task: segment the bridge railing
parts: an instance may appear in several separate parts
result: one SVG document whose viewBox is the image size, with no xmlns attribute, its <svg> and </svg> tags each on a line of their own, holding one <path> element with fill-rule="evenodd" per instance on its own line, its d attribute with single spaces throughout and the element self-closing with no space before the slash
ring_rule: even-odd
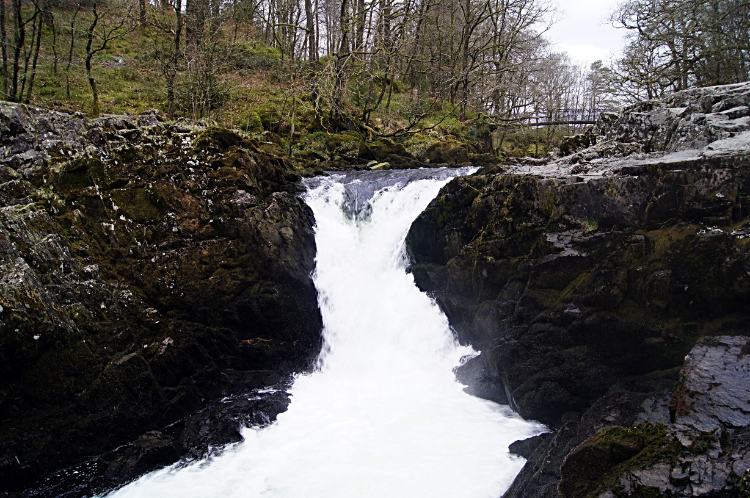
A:
<svg viewBox="0 0 750 498">
<path fill-rule="evenodd" d="M 573 125 L 584 125 L 595 124 L 605 109 L 588 109 L 560 109 L 533 116 L 527 116 L 519 118 L 518 122 L 532 127 L 540 126 Z"/>
</svg>

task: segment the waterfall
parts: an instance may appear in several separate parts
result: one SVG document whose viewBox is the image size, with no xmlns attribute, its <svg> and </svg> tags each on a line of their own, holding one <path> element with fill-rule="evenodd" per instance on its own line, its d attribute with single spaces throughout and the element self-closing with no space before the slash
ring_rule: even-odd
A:
<svg viewBox="0 0 750 498">
<path fill-rule="evenodd" d="M 431 298 L 419 291 L 407 271 L 404 241 L 411 223 L 453 176 L 469 172 L 443 169 L 336 174 L 307 181 L 306 201 L 315 213 L 317 253 L 315 279 L 324 326 L 324 346 L 313 374 L 297 376 L 290 391 L 292 401 L 287 412 L 280 414 L 276 422 L 268 427 L 243 429 L 243 441 L 204 461 L 177 465 L 151 473 L 109 495 L 113 497 L 168 497 L 411 498 L 499 498 L 523 465 L 523 459 L 508 454 L 509 443 L 540 433 L 542 426 L 519 419 L 509 408 L 465 394 L 452 373 L 462 357 L 474 351 L 457 343 L 447 320 Z"/>
</svg>

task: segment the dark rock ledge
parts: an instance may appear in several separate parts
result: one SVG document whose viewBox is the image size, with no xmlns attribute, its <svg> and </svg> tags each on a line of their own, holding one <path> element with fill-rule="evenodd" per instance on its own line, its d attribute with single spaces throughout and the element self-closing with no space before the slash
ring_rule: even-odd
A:
<svg viewBox="0 0 750 498">
<path fill-rule="evenodd" d="M 306 370 L 319 349 L 321 321 L 311 275 L 315 253 L 312 211 L 297 197 L 299 175 L 278 145 L 245 139 L 228 130 L 164 122 L 155 111 L 138 117 L 106 116 L 94 119 L 0 102 L 0 492 L 20 491 L 61 468 L 77 464 L 95 468 L 99 486 L 113 486 L 155 466 L 206 451 L 209 445 L 232 442 L 240 423 L 266 423 L 287 405 L 283 392 L 252 395 L 253 390 L 283 383 L 292 372 Z M 38 496 L 63 494 L 65 485 L 57 480 Z M 242 419 L 241 413 L 256 413 L 255 419 Z"/>
<path fill-rule="evenodd" d="M 630 427 L 646 421 L 653 423 L 636 431 L 644 446 L 673 434 L 667 408 L 684 359 L 699 339 L 709 336 L 747 336 L 750 332 L 750 102 L 750 83 L 683 91 L 664 101 L 643 102 L 618 114 L 607 114 L 582 137 L 571 138 L 561 148 L 566 155 L 504 168 L 492 167 L 450 182 L 413 225 L 407 239 L 415 282 L 434 297 L 454 326 L 461 342 L 471 344 L 482 353 L 458 372 L 476 394 L 508 403 L 523 416 L 547 423 L 555 432 L 515 448 L 531 458 L 506 497 L 589 496 L 605 484 L 610 468 L 581 488 L 560 484 L 561 466 L 567 456 L 567 483 L 583 482 L 583 467 L 569 454 L 578 445 L 608 426 Z M 688 479 L 674 489 L 629 478 L 630 486 L 606 488 L 617 496 L 648 496 L 639 492 L 684 494 L 689 478 L 675 474 L 669 479 Z M 741 485 L 735 480 L 732 484 L 689 488 L 693 496 L 740 496 Z M 722 452 L 744 447 L 746 432 L 736 429 Z M 631 437 L 615 432 L 604 435 L 615 439 Z M 715 464 L 720 461 L 706 453 L 699 453 Z M 640 419 L 645 409 L 655 417 Z"/>
</svg>

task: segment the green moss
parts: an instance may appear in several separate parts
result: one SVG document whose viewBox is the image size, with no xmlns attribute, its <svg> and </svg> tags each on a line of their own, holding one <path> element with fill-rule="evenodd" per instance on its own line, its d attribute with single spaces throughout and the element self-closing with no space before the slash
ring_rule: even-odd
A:
<svg viewBox="0 0 750 498">
<path fill-rule="evenodd" d="M 164 202 L 158 194 L 153 189 L 147 188 L 136 188 L 132 189 L 114 190 L 111 195 L 114 202 L 127 218 L 140 222 L 153 222 L 157 221 L 162 217 L 164 210 Z"/>
<path fill-rule="evenodd" d="M 257 113 L 265 130 L 274 131 L 280 131 L 280 123 L 282 119 L 282 110 L 280 105 L 275 102 L 267 102 L 257 107 Z"/>
<path fill-rule="evenodd" d="M 222 151 L 227 149 L 232 146 L 241 145 L 245 140 L 236 133 L 225 128 L 217 127 L 210 127 L 198 133 L 193 144 L 194 151 L 199 151 L 208 147 L 214 147 Z"/>
<path fill-rule="evenodd" d="M 358 138 L 352 136 L 347 134 L 335 134 L 331 135 L 327 135 L 324 140 L 325 148 L 328 152 L 336 152 L 343 146 L 350 143 L 356 141 L 358 144 L 359 142 Z"/>
<path fill-rule="evenodd" d="M 233 55 L 237 68 L 254 68 L 272 66 L 280 62 L 282 58 L 282 54 L 277 48 L 269 46 L 259 41 L 251 41 L 253 42 L 239 43 L 233 46 Z"/>
<path fill-rule="evenodd" d="M 99 170 L 104 167 L 98 159 L 81 158 L 68 163 L 62 167 L 55 180 L 56 186 L 65 194 L 71 193 L 80 189 L 92 186 L 94 184 L 89 173 L 90 168 Z"/>
<path fill-rule="evenodd" d="M 559 489 L 566 498 L 594 498 L 608 489 L 613 489 L 619 486 L 619 477 L 635 468 L 645 468 L 664 461 L 672 463 L 685 448 L 668 433 L 666 426 L 659 424 L 645 423 L 630 428 L 620 427 L 612 427 L 601 431 L 586 441 L 569 455 L 561 468 L 561 480 Z M 653 488 L 638 488 L 638 496 L 648 497 L 652 496 Z"/>
<path fill-rule="evenodd" d="M 585 217 L 581 223 L 581 228 L 586 232 L 593 232 L 597 230 L 599 225 L 598 221 L 594 219 L 586 218 Z"/>
<path fill-rule="evenodd" d="M 248 110 L 240 116 L 236 123 L 239 128 L 250 133 L 262 133 L 264 129 L 261 118 L 256 110 Z"/>
<path fill-rule="evenodd" d="M 740 488 L 741 498 L 750 498 L 750 469 L 746 469 L 740 479 Z"/>
</svg>

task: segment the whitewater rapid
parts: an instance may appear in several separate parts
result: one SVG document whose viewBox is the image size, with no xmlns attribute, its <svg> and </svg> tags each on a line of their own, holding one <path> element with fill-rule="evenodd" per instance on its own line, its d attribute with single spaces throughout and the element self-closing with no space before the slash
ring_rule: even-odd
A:
<svg viewBox="0 0 750 498">
<path fill-rule="evenodd" d="M 233 497 L 343 498 L 499 498 L 523 465 L 523 459 L 509 455 L 508 444 L 544 431 L 542 426 L 519 419 L 509 408 L 465 394 L 452 373 L 462 357 L 474 353 L 470 348 L 459 346 L 445 316 L 428 296 L 418 290 L 411 275 L 406 272 L 405 237 L 412 222 L 456 172 L 449 170 L 422 170 L 411 173 L 379 172 L 334 175 L 309 181 L 305 200 L 315 213 L 317 254 L 314 278 L 324 325 L 324 346 L 313 374 L 297 376 L 292 387 L 290 408 L 268 427 L 243 429 L 243 441 L 204 461 L 177 465 L 152 473 L 108 495 L 112 497 L 188 498 Z"/>
</svg>

